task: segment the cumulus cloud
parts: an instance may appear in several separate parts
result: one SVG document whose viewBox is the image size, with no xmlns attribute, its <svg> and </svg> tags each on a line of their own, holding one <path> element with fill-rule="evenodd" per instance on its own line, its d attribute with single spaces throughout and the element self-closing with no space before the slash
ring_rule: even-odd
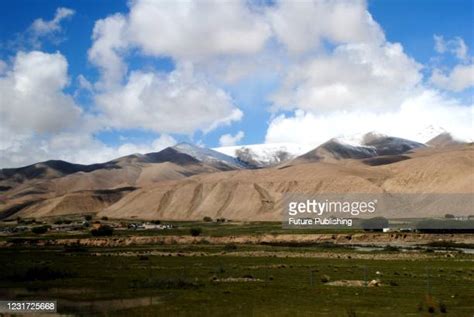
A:
<svg viewBox="0 0 474 317">
<path fill-rule="evenodd" d="M 304 62 L 290 67 L 282 86 L 271 98 L 276 107 L 286 109 L 298 108 L 307 111 L 321 112 L 326 111 L 360 109 L 384 109 L 398 106 L 407 95 L 407 93 L 421 81 L 420 65 L 404 53 L 401 45 L 397 43 L 386 43 L 382 45 L 359 43 L 341 45 L 336 48 L 332 54 L 319 55 L 308 59 Z"/>
<path fill-rule="evenodd" d="M 64 56 L 59 53 L 50 54 L 37 51 L 33 51 L 28 53 L 20 52 L 14 58 L 11 65 L 6 65 L 7 70 L 0 78 L 0 136 L 0 167 L 16 167 L 50 159 L 60 159 L 77 163 L 89 163 L 102 162 L 137 152 L 147 152 L 158 151 L 165 147 L 177 143 L 172 137 L 164 134 L 150 143 L 143 143 L 133 144 L 127 143 L 116 146 L 108 146 L 94 137 L 94 132 L 103 129 L 106 125 L 103 118 L 84 113 L 71 96 L 64 92 L 69 82 L 67 72 L 68 65 Z"/>
<path fill-rule="evenodd" d="M 474 57 L 468 55 L 468 48 L 463 39 L 459 37 L 447 40 L 445 40 L 443 36 L 438 35 L 434 35 L 434 40 L 435 44 L 434 48 L 437 53 L 442 54 L 448 53 L 455 56 L 459 61 L 459 63 L 450 69 L 444 66 L 438 66 L 433 68 L 430 79 L 430 83 L 439 88 L 450 91 L 459 92 L 474 86 Z"/>
<path fill-rule="evenodd" d="M 146 54 L 158 56 L 166 55 L 191 60 L 211 57 L 223 54 L 250 54 L 258 52 L 263 46 L 270 34 L 270 29 L 257 10 L 253 10 L 243 1 L 228 1 L 224 2 L 216 0 L 200 2 L 182 1 L 163 1 L 141 0 L 132 2 L 130 9 L 128 31 L 129 39 Z"/>
<path fill-rule="evenodd" d="M 468 88 L 474 87 L 474 64 L 470 63 L 472 64 L 467 65 L 461 64 L 455 66 L 450 72 L 446 73 L 439 69 L 434 69 L 430 80 L 432 84 L 440 88 L 453 91 L 458 92 L 462 91 Z"/>
<path fill-rule="evenodd" d="M 234 104 L 230 96 L 223 90 L 212 85 L 196 75 L 190 65 L 182 65 L 169 74 L 151 72 L 133 71 L 124 87 L 102 93 L 96 97 L 97 104 L 108 119 L 111 126 L 118 128 L 131 128 L 140 127 L 158 132 L 191 134 L 198 129 L 207 132 L 219 126 L 240 120 L 243 114 Z"/>
<path fill-rule="evenodd" d="M 106 88 L 116 85 L 121 81 L 127 70 L 127 67 L 123 60 L 121 55 L 128 45 L 127 39 L 125 36 L 125 30 L 127 26 L 126 18 L 120 14 L 115 14 L 104 19 L 98 20 L 95 24 L 92 37 L 93 41 L 93 44 L 88 53 L 89 60 L 95 65 L 99 67 L 102 73 L 102 79 L 99 83 L 99 87 Z"/>
<path fill-rule="evenodd" d="M 235 134 L 236 135 L 226 134 L 222 135 L 219 139 L 219 142 L 220 146 L 233 146 L 240 142 L 243 138 L 245 135 L 243 131 L 240 131 Z"/>
<path fill-rule="evenodd" d="M 68 65 L 66 59 L 59 53 L 49 54 L 37 51 L 27 53 L 19 52 L 14 59 L 12 69 L 0 78 L 0 120 L 2 127 L 14 133 L 26 132 L 31 133 L 54 133 L 75 124 L 80 116 L 81 110 L 70 96 L 62 92 L 68 83 L 67 69 Z"/>
<path fill-rule="evenodd" d="M 275 6 L 268 9 L 267 13 L 273 30 L 278 40 L 284 44 L 290 52 L 298 53 L 317 48 L 321 45 L 325 39 L 333 43 L 345 43 L 380 42 L 384 40 L 384 35 L 377 23 L 372 18 L 366 9 L 365 1 L 354 0 L 334 1 L 301 1 L 283 0 L 277 2 Z"/>
<path fill-rule="evenodd" d="M 441 127 L 460 139 L 469 140 L 474 140 L 474 133 L 472 129 L 472 119 L 474 114 L 472 105 L 468 106 L 462 104 L 455 99 L 450 99 L 434 90 L 425 90 L 406 99 L 397 110 L 380 113 L 358 109 L 351 111 L 339 111 L 318 115 L 300 110 L 295 111 L 292 116 L 280 115 L 272 120 L 266 134 L 266 143 L 291 142 L 316 146 L 334 137 L 341 136 L 349 136 L 363 134 L 372 131 L 405 138 L 425 143 L 434 134 L 426 138 L 426 130 L 432 126 Z"/>
<path fill-rule="evenodd" d="M 466 44 L 463 39 L 459 37 L 455 37 L 451 39 L 445 40 L 443 36 L 439 35 L 435 35 L 433 36 L 435 44 L 435 51 L 441 54 L 448 53 L 452 54 L 460 60 L 465 61 L 468 57 L 468 48 Z"/>
<path fill-rule="evenodd" d="M 39 48 L 41 45 L 40 39 L 47 37 L 54 40 L 54 41 L 58 41 L 57 35 L 61 33 L 62 29 L 61 22 L 72 17 L 75 13 L 75 11 L 71 9 L 63 7 L 58 7 L 52 20 L 45 20 L 41 18 L 35 20 L 30 27 L 28 31 L 30 44 L 35 48 Z"/>
</svg>

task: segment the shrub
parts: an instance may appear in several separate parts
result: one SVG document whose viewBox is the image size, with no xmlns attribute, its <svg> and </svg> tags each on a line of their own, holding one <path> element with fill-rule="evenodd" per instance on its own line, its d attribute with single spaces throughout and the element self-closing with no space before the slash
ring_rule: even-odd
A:
<svg viewBox="0 0 474 317">
<path fill-rule="evenodd" d="M 447 308 L 446 306 L 442 301 L 439 306 L 440 312 L 443 313 L 447 313 Z"/>
<path fill-rule="evenodd" d="M 27 281 L 29 282 L 37 280 L 38 281 L 44 281 L 60 279 L 71 277 L 75 277 L 75 274 L 61 270 L 55 269 L 49 266 L 34 266 L 29 268 L 25 271 L 20 273 L 13 274 L 10 279 L 18 281 Z"/>
<path fill-rule="evenodd" d="M 330 281 L 330 277 L 327 275 L 322 275 L 321 278 L 321 282 L 324 283 L 328 283 Z"/>
<path fill-rule="evenodd" d="M 34 227 L 30 230 L 34 233 L 37 234 L 42 234 L 46 233 L 49 229 L 49 226 L 36 226 L 38 227 Z"/>
<path fill-rule="evenodd" d="M 92 216 L 91 215 L 87 215 L 83 218 L 87 221 L 91 221 L 92 220 Z"/>
<path fill-rule="evenodd" d="M 101 225 L 99 228 L 91 230 L 91 234 L 94 236 L 111 236 L 113 233 L 113 229 L 111 226 L 105 225 Z"/>
<path fill-rule="evenodd" d="M 203 219 L 204 222 L 212 222 L 212 218 L 208 216 L 205 216 Z"/>
<path fill-rule="evenodd" d="M 389 252 L 396 252 L 400 251 L 399 247 L 388 245 L 386 245 L 383 250 Z"/>
<path fill-rule="evenodd" d="M 202 231 L 202 229 L 197 227 L 193 228 L 190 229 L 190 234 L 194 237 L 201 235 Z"/>
<path fill-rule="evenodd" d="M 232 251 L 237 250 L 237 246 L 234 244 L 227 244 L 224 246 L 224 250 L 227 251 Z"/>
<path fill-rule="evenodd" d="M 107 216 L 103 216 L 102 218 L 101 216 L 101 220 L 106 221 L 108 220 L 108 217 Z"/>
<path fill-rule="evenodd" d="M 161 221 L 159 220 L 152 220 L 151 223 L 157 225 L 161 224 Z"/>
<path fill-rule="evenodd" d="M 64 246 L 64 252 L 68 253 L 81 252 L 87 252 L 88 250 L 87 248 L 79 243 L 71 243 L 73 244 L 68 244 Z"/>
</svg>

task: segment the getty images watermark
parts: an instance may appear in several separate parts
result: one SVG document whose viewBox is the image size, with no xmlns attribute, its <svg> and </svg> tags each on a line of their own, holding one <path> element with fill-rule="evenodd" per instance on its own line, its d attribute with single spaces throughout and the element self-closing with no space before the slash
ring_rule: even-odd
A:
<svg viewBox="0 0 474 317">
<path fill-rule="evenodd" d="M 295 194 L 287 194 L 284 198 L 282 224 L 284 228 L 292 229 L 297 228 L 343 228 L 388 229 L 395 226 L 414 229 L 456 229 L 469 230 L 474 229 L 474 194 L 435 194 L 431 193 L 425 194 L 382 193 L 370 194 L 345 193 L 343 194 L 319 194 L 315 195 Z"/>
<path fill-rule="evenodd" d="M 362 214 L 371 214 L 375 213 L 378 200 L 376 199 L 369 201 L 335 201 L 327 199 L 322 201 L 315 199 L 307 199 L 304 201 L 290 201 L 288 204 L 288 225 L 302 226 L 309 225 L 338 225 L 352 227 L 353 225 L 353 219 L 348 216 L 358 216 Z"/>
</svg>

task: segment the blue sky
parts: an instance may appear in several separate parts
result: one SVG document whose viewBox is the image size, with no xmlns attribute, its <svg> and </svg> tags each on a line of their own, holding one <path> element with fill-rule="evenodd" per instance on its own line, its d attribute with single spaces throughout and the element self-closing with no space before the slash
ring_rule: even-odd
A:
<svg viewBox="0 0 474 317">
<path fill-rule="evenodd" d="M 321 22 L 320 30 L 295 45 L 318 38 L 329 45 L 309 47 L 302 51 L 277 30 L 265 13 L 252 11 L 244 2 L 239 8 L 243 17 L 255 24 L 255 31 L 236 23 L 221 28 L 232 30 L 241 28 L 250 39 L 259 32 L 267 38 L 263 44 L 256 40 L 255 46 L 241 48 L 233 43 L 219 44 L 215 50 L 204 48 L 205 53 L 199 51 L 201 43 L 197 43 L 189 49 L 180 51 L 181 43 L 169 48 L 166 43 L 149 44 L 138 37 L 146 33 L 152 42 L 161 38 L 160 28 L 169 27 L 168 34 L 173 34 L 173 24 L 142 25 L 128 20 L 131 10 L 140 10 L 141 1 L 136 1 L 133 9 L 124 1 L 45 1 L 21 0 L 0 2 L 0 59 L 6 67 L 2 76 L 7 79 L 20 51 L 27 53 L 34 50 L 49 54 L 60 53 L 67 62 L 68 85 L 60 88 L 61 93 L 71 97 L 75 106 L 82 109 L 79 126 L 89 125 L 94 116 L 101 117 L 100 122 L 85 131 L 81 128 L 57 130 L 47 133 L 24 126 L 25 137 L 13 145 L 5 141 L 2 147 L 2 165 L 26 164 L 17 145 L 26 147 L 33 139 L 42 141 L 44 151 L 30 159 L 61 158 L 87 162 L 88 152 L 76 156 L 63 149 L 54 150 L 55 137 L 64 133 L 89 140 L 91 151 L 95 153 L 103 146 L 105 155 L 94 158 L 98 160 L 126 152 L 115 150 L 123 144 L 139 144 L 144 146 L 137 149 L 154 149 L 150 143 L 164 135 L 171 137 L 173 141 L 190 141 L 210 147 L 219 146 L 221 137 L 227 133 L 231 137 L 242 131 L 244 136 L 224 145 L 272 142 L 287 142 L 316 143 L 327 135 L 352 132 L 344 129 L 308 131 L 309 137 L 300 137 L 305 131 L 291 131 L 290 136 L 285 136 L 285 129 L 308 128 L 326 119 L 330 122 L 346 122 L 352 113 L 361 112 L 375 113 L 385 118 L 385 114 L 396 112 L 401 104 L 432 98 L 439 102 L 439 116 L 432 119 L 434 125 L 444 129 L 454 124 L 454 118 L 445 124 L 439 120 L 449 104 L 471 109 L 473 88 L 464 74 L 455 88 L 450 83 L 454 77 L 448 77 L 457 66 L 467 68 L 472 66 L 473 28 L 473 2 L 469 0 L 374 0 L 358 3 L 349 9 L 358 14 L 359 6 L 368 11 L 381 30 L 366 22 L 353 22 L 359 33 L 344 34 L 346 25 Z M 223 91 L 231 101 L 227 108 L 223 107 L 214 110 L 204 104 L 200 114 L 194 114 L 192 102 L 181 107 L 181 112 L 169 118 L 180 120 L 179 115 L 192 117 L 196 115 L 196 125 L 189 129 L 155 127 L 145 117 L 128 122 L 126 113 L 119 118 L 113 115 L 113 102 L 127 97 L 120 93 L 128 85 L 132 94 L 130 76 L 134 71 L 151 74 L 158 86 L 150 90 L 167 89 L 181 92 L 191 85 L 204 85 L 209 99 Z M 342 68 L 340 83 L 322 76 L 313 79 L 312 74 L 302 74 L 301 69 L 317 64 L 318 60 L 329 59 L 336 65 L 345 65 L 351 60 L 348 52 L 342 57 L 335 52 L 360 42 L 377 48 L 356 49 L 357 54 L 380 57 L 380 62 L 369 69 L 383 68 L 385 55 L 392 53 L 378 49 L 399 42 L 404 53 L 392 62 L 396 67 L 408 67 L 404 74 L 396 74 L 404 84 L 398 88 L 392 78 L 387 79 L 387 86 L 375 91 L 372 99 L 354 100 L 371 89 L 371 78 L 367 78 L 368 87 L 345 81 Z M 87 53 L 98 40 L 91 37 L 96 22 L 120 12 L 127 22 L 126 48 L 103 49 L 99 54 L 117 54 L 128 69 L 121 78 L 115 78 L 114 88 L 105 87 L 106 66 L 109 56 L 99 61 L 91 58 Z M 37 19 L 52 21 L 58 8 L 69 8 L 75 12 L 59 22 L 56 30 L 40 37 L 32 44 L 32 23 Z M 171 84 L 163 84 L 159 79 L 177 70 L 178 65 L 193 65 L 193 73 L 183 75 L 191 84 L 176 88 Z M 342 100 L 331 95 L 322 101 L 318 93 L 336 85 L 349 93 Z M 250 71 L 237 80 L 222 79 L 222 73 L 234 75 L 231 65 L 249 65 Z M 193 8 L 190 13 L 199 25 L 205 23 L 209 13 L 201 8 Z M 387 97 L 387 106 L 369 105 L 378 97 L 393 92 L 393 100 Z M 283 19 L 293 19 L 282 5 L 281 11 L 270 13 Z M 456 55 L 461 40 L 468 49 L 462 58 Z M 80 89 L 79 76 L 86 79 L 92 88 Z M 435 49 L 434 34 L 442 37 L 440 44 L 445 49 Z M 160 100 L 153 99 L 146 109 L 153 112 Z M 392 74 L 395 70 L 388 61 L 383 73 Z M 276 4 L 263 5 L 263 10 L 271 11 L 280 5 Z M 125 104 L 116 108 L 116 112 L 124 112 L 132 106 Z M 465 136 L 470 126 L 463 122 L 465 128 L 458 134 Z M 97 96 L 105 96 L 103 104 L 99 104 Z M 237 109 L 242 113 L 240 117 L 230 112 Z M 169 91 L 163 91 L 153 97 L 167 95 Z M 396 97 L 410 90 L 404 99 Z M 385 36 L 383 40 L 376 38 L 380 32 Z M 307 94 L 307 90 L 314 87 L 315 93 Z M 210 32 L 220 27 L 217 21 Z M 326 103 L 335 106 L 327 111 Z M 297 80 L 287 74 L 298 74 Z M 284 83 L 289 83 L 288 89 L 283 89 Z M 328 8 L 317 7 L 315 12 Z M 223 115 L 209 115 L 208 111 Z M 350 65 L 362 70 L 361 65 Z M 170 6 L 172 2 L 159 1 Z M 210 99 L 216 102 L 228 99 Z M 226 8 L 215 10 L 225 13 Z M 159 21 L 159 16 L 150 19 Z"/>
</svg>

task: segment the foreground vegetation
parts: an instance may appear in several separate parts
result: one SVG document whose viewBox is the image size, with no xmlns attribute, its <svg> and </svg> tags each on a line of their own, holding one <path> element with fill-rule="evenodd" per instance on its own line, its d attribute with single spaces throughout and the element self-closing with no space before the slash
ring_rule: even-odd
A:
<svg viewBox="0 0 474 317">
<path fill-rule="evenodd" d="M 181 316 L 434 316 L 472 316 L 474 311 L 474 256 L 460 254 L 453 258 L 432 254 L 428 257 L 395 258 L 399 251 L 390 248 L 374 252 L 393 256 L 392 260 L 359 259 L 357 251 L 334 246 L 306 245 L 298 247 L 281 245 L 201 245 L 155 245 L 113 248 L 89 248 L 77 245 L 58 247 L 29 248 L 18 246 L 0 250 L 0 297 L 11 299 L 58 299 L 59 313 L 81 315 L 153 316 L 158 315 Z M 337 254 L 344 251 L 344 256 L 333 258 L 292 257 L 292 252 L 307 253 L 315 251 Z M 365 282 L 378 281 L 378 287 L 338 285 L 337 282 L 347 280 Z"/>
</svg>

